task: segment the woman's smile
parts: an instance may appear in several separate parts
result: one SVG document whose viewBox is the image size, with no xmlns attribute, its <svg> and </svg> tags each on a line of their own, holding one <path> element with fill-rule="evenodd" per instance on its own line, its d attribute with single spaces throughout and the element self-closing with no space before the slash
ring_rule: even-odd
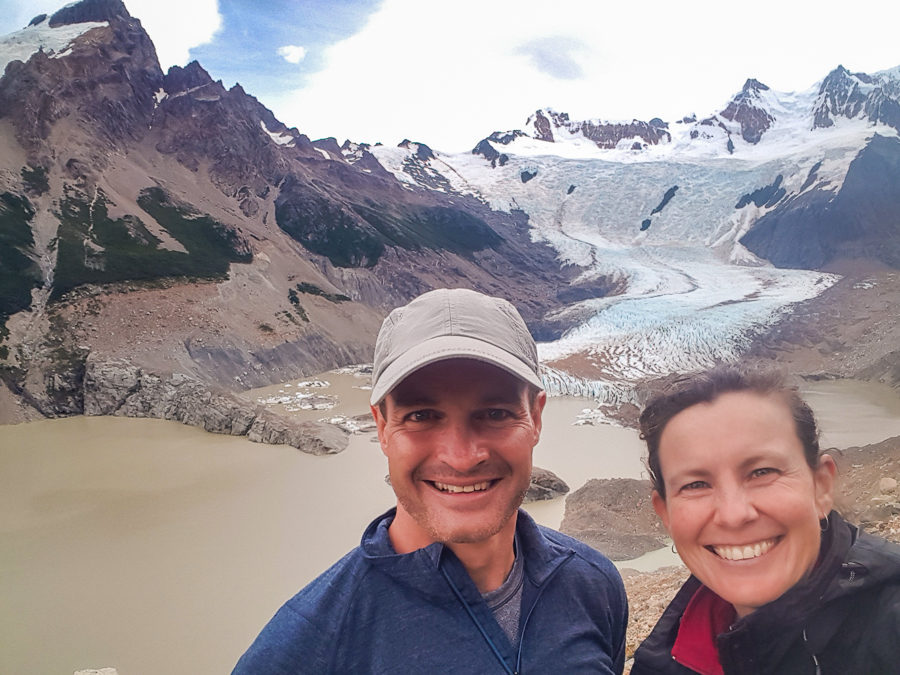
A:
<svg viewBox="0 0 900 675">
<path fill-rule="evenodd" d="M 722 545 L 716 546 L 712 545 L 705 547 L 719 557 L 731 561 L 740 561 L 758 558 L 766 554 L 780 541 L 781 536 L 759 541 L 753 544 L 737 545 Z"/>
</svg>

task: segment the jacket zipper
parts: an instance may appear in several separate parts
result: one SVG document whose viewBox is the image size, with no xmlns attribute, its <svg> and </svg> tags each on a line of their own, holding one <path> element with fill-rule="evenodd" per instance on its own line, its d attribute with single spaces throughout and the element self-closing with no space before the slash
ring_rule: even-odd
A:
<svg viewBox="0 0 900 675">
<path fill-rule="evenodd" d="M 527 614 L 524 621 L 521 626 L 519 634 L 519 646 L 517 652 L 516 669 L 513 675 L 520 675 L 521 671 L 521 666 L 522 652 L 524 644 L 524 634 L 529 620 L 533 612 L 537 606 L 541 596 L 548 585 L 565 564 L 567 564 L 574 554 L 570 553 L 567 558 L 560 563 L 545 580 L 539 589 L 538 593 Z"/>
<path fill-rule="evenodd" d="M 504 672 L 508 675 L 517 675 L 509 667 L 503 658 L 494 642 L 486 632 L 469 605 L 444 568 L 440 567 L 441 572 L 459 601 L 462 605 L 493 653 L 500 663 Z"/>
<path fill-rule="evenodd" d="M 816 675 L 821 675 L 820 665 L 816 656 L 810 649 L 806 632 L 806 630 L 804 627 L 802 634 L 804 642 L 811 657 L 815 666 L 816 670 L 815 671 Z"/>
</svg>

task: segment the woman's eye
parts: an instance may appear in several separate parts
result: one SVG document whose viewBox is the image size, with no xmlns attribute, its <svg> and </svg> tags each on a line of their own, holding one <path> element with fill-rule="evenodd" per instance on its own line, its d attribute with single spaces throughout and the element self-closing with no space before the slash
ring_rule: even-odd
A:
<svg viewBox="0 0 900 675">
<path fill-rule="evenodd" d="M 695 490 L 702 489 L 708 487 L 708 483 L 704 481 L 693 481 L 682 486 L 681 490 Z"/>
<path fill-rule="evenodd" d="M 752 477 L 759 477 L 771 474 L 777 473 L 776 469 L 769 467 L 762 467 L 764 468 L 759 468 L 752 471 L 751 474 Z"/>
</svg>

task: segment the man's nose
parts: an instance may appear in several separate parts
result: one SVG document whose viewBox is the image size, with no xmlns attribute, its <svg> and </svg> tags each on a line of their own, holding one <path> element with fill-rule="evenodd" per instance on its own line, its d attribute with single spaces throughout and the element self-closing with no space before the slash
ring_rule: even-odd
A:
<svg viewBox="0 0 900 675">
<path fill-rule="evenodd" d="M 741 486 L 732 486 L 728 487 L 722 487 L 717 490 L 715 501 L 715 510 L 714 519 L 717 524 L 724 527 L 738 527 L 757 517 L 757 512 L 751 498 L 746 489 Z"/>
<path fill-rule="evenodd" d="M 466 472 L 471 470 L 489 457 L 489 450 L 476 430 L 465 420 L 448 420 L 443 429 L 439 440 L 440 454 L 440 460 L 455 470 L 461 472 Z"/>
</svg>

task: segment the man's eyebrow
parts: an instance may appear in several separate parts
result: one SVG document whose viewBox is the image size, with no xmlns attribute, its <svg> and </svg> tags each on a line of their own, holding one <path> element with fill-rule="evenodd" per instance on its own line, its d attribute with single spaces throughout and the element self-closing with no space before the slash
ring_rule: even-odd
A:
<svg viewBox="0 0 900 675">
<path fill-rule="evenodd" d="M 506 390 L 501 392 L 488 392 L 483 395 L 480 400 L 482 405 L 501 404 L 513 404 L 521 402 L 521 392 L 517 391 L 510 391 Z"/>
<path fill-rule="evenodd" d="M 392 393 L 393 401 L 395 406 L 402 407 L 431 406 L 436 404 L 436 399 L 423 392 L 413 391 L 396 391 Z"/>
</svg>

